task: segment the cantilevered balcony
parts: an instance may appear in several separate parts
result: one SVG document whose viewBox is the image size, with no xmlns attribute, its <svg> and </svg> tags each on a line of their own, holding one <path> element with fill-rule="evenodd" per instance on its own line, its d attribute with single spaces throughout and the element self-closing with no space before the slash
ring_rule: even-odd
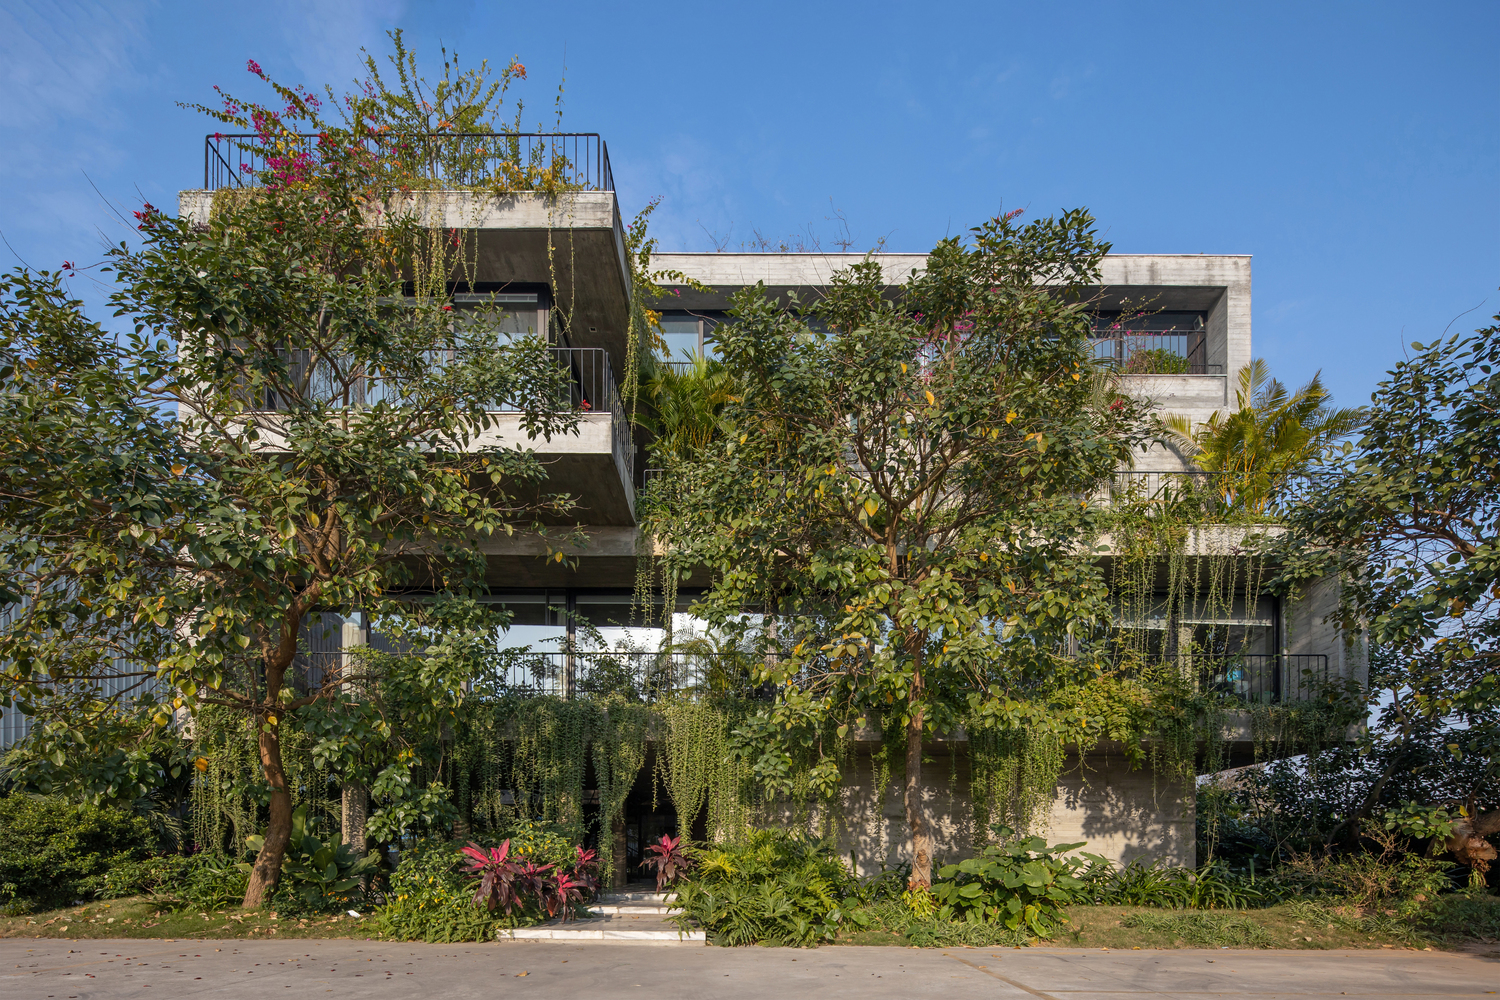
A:
<svg viewBox="0 0 1500 1000">
<path fill-rule="evenodd" d="M 606 143 L 598 134 L 570 133 L 441 134 L 367 138 L 363 145 L 377 164 L 376 175 L 391 175 L 380 218 L 407 218 L 424 227 L 473 233 L 473 258 L 467 262 L 469 291 L 545 290 L 553 315 L 545 334 L 556 346 L 605 349 L 614 368 L 625 369 L 631 286 L 623 227 Z M 295 134 L 270 141 L 254 135 L 207 135 L 204 150 L 204 189 L 180 192 L 180 213 L 196 222 L 207 224 L 215 199 L 287 179 L 319 160 L 321 137 Z"/>
</svg>

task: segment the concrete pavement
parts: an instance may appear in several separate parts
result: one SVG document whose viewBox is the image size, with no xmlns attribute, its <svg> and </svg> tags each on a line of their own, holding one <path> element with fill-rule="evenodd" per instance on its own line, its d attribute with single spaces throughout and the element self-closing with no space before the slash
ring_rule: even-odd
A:
<svg viewBox="0 0 1500 1000">
<path fill-rule="evenodd" d="M 90 1000 L 123 997 L 264 1000 L 278 996 L 330 1000 L 509 997 L 698 999 L 731 998 L 906 1000 L 929 997 L 1028 1000 L 1206 1000 L 1216 997 L 1285 1000 L 1320 998 L 1473 998 L 1483 1000 L 1500 989 L 1500 960 L 1448 953 L 1375 951 L 1295 952 L 1208 950 L 1105 952 L 1062 949 L 922 949 L 879 947 L 827 947 L 816 950 L 663 946 L 602 941 L 585 944 L 538 942 L 448 945 L 396 944 L 352 940 L 212 941 L 0 939 L 0 996 L 8 1000 Z"/>
</svg>

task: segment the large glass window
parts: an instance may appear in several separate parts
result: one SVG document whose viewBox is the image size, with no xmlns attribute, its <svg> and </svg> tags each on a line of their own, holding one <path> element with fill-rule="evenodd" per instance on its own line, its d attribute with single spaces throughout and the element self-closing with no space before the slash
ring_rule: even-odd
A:
<svg viewBox="0 0 1500 1000">
<path fill-rule="evenodd" d="M 453 295 L 453 304 L 460 317 L 470 322 L 483 323 L 492 328 L 502 341 L 534 336 L 547 337 L 548 312 L 540 293 L 461 293 Z"/>
</svg>

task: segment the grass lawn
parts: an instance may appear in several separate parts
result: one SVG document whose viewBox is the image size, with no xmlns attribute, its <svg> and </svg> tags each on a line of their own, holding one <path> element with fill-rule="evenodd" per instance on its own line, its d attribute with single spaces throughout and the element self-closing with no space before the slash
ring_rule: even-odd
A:
<svg viewBox="0 0 1500 1000">
<path fill-rule="evenodd" d="M 22 916 L 0 917 L 0 937 L 40 937 L 78 939 L 105 938 L 375 938 L 375 921 L 368 917 L 356 918 L 345 915 L 320 915 L 309 917 L 281 916 L 274 911 L 233 909 L 206 913 L 175 911 L 148 897 L 111 900 Z"/>
<path fill-rule="evenodd" d="M 1068 920 L 1049 941 L 1030 940 L 1032 945 L 1128 950 L 1138 948 L 1257 948 L 1319 950 L 1348 949 L 1458 949 L 1500 953 L 1495 936 L 1500 925 L 1500 897 L 1466 901 L 1448 907 L 1429 927 L 1421 928 L 1393 919 L 1362 922 L 1326 908 L 1298 902 L 1245 911 L 1187 911 L 1125 906 L 1072 906 L 1066 910 Z M 838 943 L 856 945 L 903 945 L 911 942 L 890 930 L 871 929 L 842 934 Z M 953 938 L 942 946 L 987 943 Z"/>
<path fill-rule="evenodd" d="M 1372 923 L 1342 916 L 1336 911 L 1299 902 L 1246 911 L 1183 911 L 1121 906 L 1074 906 L 1067 909 L 1068 920 L 1049 941 L 1030 940 L 1031 945 L 1119 950 L 1158 948 L 1389 949 L 1458 949 L 1500 958 L 1500 896 L 1478 899 L 1444 898 L 1451 901 L 1424 930 L 1390 918 Z M 232 909 L 206 913 L 173 910 L 154 899 L 140 896 L 20 916 L 0 917 L 0 937 L 205 939 L 326 938 L 379 939 L 375 920 L 369 915 L 282 916 L 274 911 Z M 912 940 L 889 930 L 874 928 L 841 934 L 838 945 L 912 945 Z M 954 937 L 930 943 L 939 947 L 1000 946 L 996 941 Z"/>
</svg>

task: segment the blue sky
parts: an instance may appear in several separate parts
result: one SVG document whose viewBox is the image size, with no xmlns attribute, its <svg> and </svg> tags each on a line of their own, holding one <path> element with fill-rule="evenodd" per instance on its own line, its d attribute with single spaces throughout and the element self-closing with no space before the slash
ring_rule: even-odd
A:
<svg viewBox="0 0 1500 1000">
<path fill-rule="evenodd" d="M 0 267 L 98 261 L 103 243 L 129 234 L 117 216 L 144 201 L 173 206 L 177 189 L 201 185 L 203 120 L 174 102 L 211 100 L 215 82 L 259 97 L 243 66 L 252 57 L 285 82 L 345 85 L 358 74 L 360 46 L 384 54 L 386 28 L 400 26 L 430 64 L 441 41 L 467 60 L 520 58 L 529 69 L 527 121 L 545 121 L 566 61 L 565 128 L 606 136 L 625 213 L 662 196 L 654 230 L 667 249 L 697 250 L 795 234 L 831 247 L 841 213 L 859 250 L 884 237 L 888 249 L 918 251 L 1007 207 L 1038 215 L 1086 205 L 1119 252 L 1254 254 L 1254 348 L 1284 380 L 1299 383 L 1321 368 L 1340 403 L 1360 403 L 1409 342 L 1484 325 L 1500 303 L 1500 89 L 1493 76 L 1500 3 L 991 3 L 511 4 L 262 0 L 258 3 L 10 0 L 0 9 L 0 216 Z M 74 290 L 97 302 L 103 286 L 80 276 Z"/>
</svg>

